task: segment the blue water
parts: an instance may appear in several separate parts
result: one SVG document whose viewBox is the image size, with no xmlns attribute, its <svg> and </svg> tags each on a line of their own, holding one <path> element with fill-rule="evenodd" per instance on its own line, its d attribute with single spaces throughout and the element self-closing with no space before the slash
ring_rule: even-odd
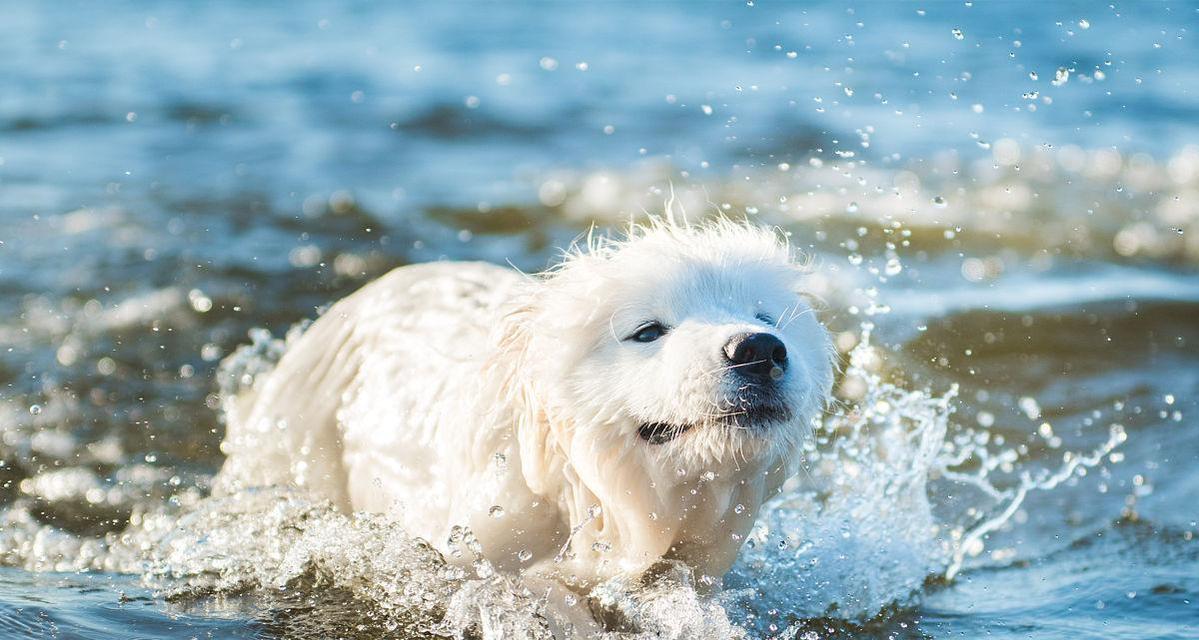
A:
<svg viewBox="0 0 1199 640">
<path fill-rule="evenodd" d="M 116 5 L 14 4 L 5 19 L 2 66 L 6 208 L 20 193 L 25 206 L 67 207 L 102 199 L 110 183 L 121 185 L 123 197 L 220 198 L 255 192 L 271 206 L 296 208 L 307 195 L 351 187 L 357 199 L 384 213 L 433 204 L 519 201 L 528 195 L 527 175 L 553 170 L 636 166 L 644 157 L 667 157 L 677 168 L 723 178 L 732 169 L 857 147 L 855 131 L 874 127 L 870 149 L 853 149 L 876 160 L 919 157 L 948 148 L 976 154 L 975 132 L 985 141 L 1008 136 L 1031 145 L 1078 145 L 1170 154 L 1194 138 L 1199 108 L 1194 6 L 1157 3 L 1110 8 L 1086 4 L 929 4 L 871 3 L 856 6 L 782 4 L 761 8 L 705 2 L 689 8 L 667 3 L 528 4 L 504 9 L 453 2 L 404 7 L 205 3 L 201 6 L 135 2 Z M 1060 87 L 1050 86 L 1058 68 L 1071 69 L 1074 78 Z M 557 63 L 554 72 L 541 67 L 542 58 Z M 1097 69 L 1105 80 L 1082 82 Z"/>
<path fill-rule="evenodd" d="M 535 270 L 594 220 L 605 226 L 660 205 L 671 187 L 694 195 L 694 208 L 753 215 L 788 229 L 830 275 L 828 323 L 838 332 L 856 332 L 865 288 L 874 287 L 894 311 L 875 317 L 891 369 L 910 387 L 961 385 L 956 421 L 1021 444 L 1021 464 L 1054 466 L 1064 450 L 1090 450 L 1116 421 L 1130 433 L 1118 456 L 1057 489 L 1033 495 L 952 583 L 931 578 L 918 595 L 866 621 L 789 614 L 787 585 L 758 585 L 785 608 L 770 615 L 818 637 L 1199 637 L 1198 475 L 1199 307 L 1199 8 L 1192 3 L 527 3 L 9 3 L 0 22 L 0 559 L 0 631 L 15 637 L 375 637 L 388 631 L 354 626 L 352 599 L 299 604 L 242 593 L 167 600 L 129 569 L 79 571 L 77 542 L 116 536 L 142 513 L 198 499 L 221 459 L 213 370 L 254 325 L 281 330 L 394 266 L 439 258 L 486 259 Z M 879 280 L 892 253 L 903 261 L 903 271 Z M 1031 418 L 1024 398 L 1035 398 L 1043 415 Z M 1062 443 L 1038 435 L 1046 420 Z"/>
</svg>

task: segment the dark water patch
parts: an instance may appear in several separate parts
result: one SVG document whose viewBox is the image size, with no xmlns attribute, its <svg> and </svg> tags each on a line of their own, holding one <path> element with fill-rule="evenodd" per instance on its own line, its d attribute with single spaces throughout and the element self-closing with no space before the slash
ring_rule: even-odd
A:
<svg viewBox="0 0 1199 640">
<path fill-rule="evenodd" d="M 194 101 L 180 101 L 164 106 L 163 115 L 168 119 L 185 123 L 190 126 L 208 125 L 217 124 L 224 126 L 244 119 L 245 116 L 227 105 L 213 104 Z"/>
<path fill-rule="evenodd" d="M 0 131 L 11 134 L 50 131 L 65 129 L 111 125 L 124 123 L 124 119 L 116 116 L 96 111 L 86 111 L 82 112 L 56 114 L 52 116 L 35 115 L 21 115 L 13 116 L 0 120 Z"/>
<path fill-rule="evenodd" d="M 522 255 L 532 257 L 547 254 L 559 246 L 565 246 L 569 240 L 581 232 L 579 228 L 561 219 L 553 209 L 538 207 L 515 207 L 507 206 L 491 208 L 485 210 L 443 207 L 432 207 L 428 213 L 430 217 L 454 232 L 460 237 L 478 238 L 475 245 L 481 245 L 491 238 L 503 243 L 509 253 L 514 245 Z M 546 266 L 544 262 L 536 265 L 534 271 Z M 521 260 L 522 265 L 527 268 L 527 261 Z"/>
<path fill-rule="evenodd" d="M 79 496 L 69 500 L 36 500 L 27 508 L 38 522 L 55 527 L 77 536 L 100 537 L 109 533 L 118 533 L 128 526 L 132 512 L 131 505 L 116 505 L 94 504 Z"/>
<path fill-rule="evenodd" d="M 799 618 L 792 615 L 785 618 L 781 627 L 778 620 L 770 622 L 775 626 L 774 633 L 781 629 L 795 630 L 795 638 L 811 637 L 830 640 L 884 639 L 909 640 L 921 640 L 931 637 L 923 628 L 923 622 L 918 609 L 913 607 L 889 607 L 869 621 L 855 622 L 836 617 L 837 611 L 830 611 L 828 617 L 814 618 Z M 760 630 L 763 638 L 772 636 L 772 628 L 768 625 Z"/>
<path fill-rule="evenodd" d="M 472 108 L 463 104 L 443 103 L 426 107 L 423 111 L 394 119 L 390 125 L 392 129 L 413 136 L 424 136 L 447 141 L 496 137 L 518 137 L 525 141 L 547 137 L 554 129 L 548 124 L 540 124 L 507 118 L 486 109 Z M 555 121 L 565 118 L 579 117 L 580 114 L 559 114 Z"/>
<path fill-rule="evenodd" d="M 955 377 L 980 390 L 1015 387 L 1027 390 L 1042 389 L 1065 377 L 1079 380 L 1115 371 L 1139 371 L 1153 379 L 1161 369 L 1185 369 L 1199 362 L 1199 327 L 1192 320 L 1199 312 L 1198 304 L 1126 300 L 1089 304 L 1082 308 L 1017 313 L 980 310 L 968 311 L 929 321 L 926 330 L 905 346 L 917 362 L 929 363 L 933 368 L 957 372 Z M 1060 411 L 1072 411 L 1070 399 L 1064 396 L 1059 406 L 1041 402 L 1050 418 Z M 1104 401 L 1136 390 L 1108 388 L 1097 400 Z"/>
<path fill-rule="evenodd" d="M 429 209 L 429 215 L 447 225 L 457 228 L 467 229 L 476 234 L 501 235 L 526 234 L 537 231 L 550 223 L 552 214 L 549 210 L 507 206 L 485 210 L 485 211 L 436 207 Z"/>
<path fill-rule="evenodd" d="M 0 461 L 0 505 L 8 506 L 19 494 L 19 482 L 30 475 L 24 467 L 23 463 L 10 453 L 6 451 L 4 456 Z"/>
</svg>

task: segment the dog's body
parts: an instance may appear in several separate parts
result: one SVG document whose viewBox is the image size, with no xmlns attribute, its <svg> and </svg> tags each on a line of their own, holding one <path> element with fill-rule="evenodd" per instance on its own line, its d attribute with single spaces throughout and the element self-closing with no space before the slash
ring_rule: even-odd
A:
<svg viewBox="0 0 1199 640">
<path fill-rule="evenodd" d="M 228 459 L 217 480 L 218 492 L 260 485 L 295 483 L 333 501 L 340 509 L 393 513 L 409 530 L 445 550 L 455 525 L 465 525 L 478 539 L 487 558 L 501 570 L 532 572 L 583 588 L 615 575 L 639 573 L 661 558 L 675 558 L 716 579 L 729 568 L 760 507 L 796 469 L 800 445 L 832 384 L 829 339 L 797 292 L 799 271 L 790 252 L 773 234 L 727 222 L 702 228 L 658 224 L 623 242 L 604 242 L 568 257 L 558 269 L 533 278 L 481 263 L 435 263 L 397 269 L 333 306 L 289 348 L 277 367 L 235 398 L 226 398 Z"/>
</svg>

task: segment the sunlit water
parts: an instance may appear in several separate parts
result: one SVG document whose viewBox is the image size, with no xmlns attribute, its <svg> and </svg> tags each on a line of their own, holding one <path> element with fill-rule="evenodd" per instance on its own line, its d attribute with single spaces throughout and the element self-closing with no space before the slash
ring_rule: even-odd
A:
<svg viewBox="0 0 1199 640">
<path fill-rule="evenodd" d="M 11 6 L 0 33 L 0 479 L 0 636 L 191 637 L 422 637 L 544 633 L 545 608 L 518 580 L 477 562 L 464 571 L 382 516 L 345 517 L 286 489 L 207 499 L 208 480 L 220 463 L 219 365 L 249 373 L 268 369 L 288 327 L 396 265 L 439 258 L 486 259 L 534 270 L 594 221 L 607 228 L 672 201 L 689 218 L 722 212 L 780 226 L 815 257 L 814 287 L 845 360 L 835 404 L 811 445 L 803 473 L 765 511 L 720 591 L 704 596 L 684 567 L 664 567 L 642 585 L 606 583 L 593 596 L 620 637 L 1195 637 L 1199 588 L 1199 446 L 1194 419 L 1199 373 L 1199 115 L 1195 8 L 1187 5 L 799 6 L 537 5 L 492 12 L 452 4 L 386 8 L 129 5 Z M 454 547 L 469 559 L 476 551 L 468 533 Z"/>
</svg>

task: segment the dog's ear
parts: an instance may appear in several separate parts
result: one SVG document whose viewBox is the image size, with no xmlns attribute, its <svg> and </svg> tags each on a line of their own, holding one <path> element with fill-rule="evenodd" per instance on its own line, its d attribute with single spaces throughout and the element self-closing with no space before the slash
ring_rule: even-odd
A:
<svg viewBox="0 0 1199 640">
<path fill-rule="evenodd" d="M 519 457 L 520 469 L 527 485 L 534 493 L 546 494 L 560 477 L 564 458 L 539 389 L 536 384 L 536 364 L 533 360 L 534 324 L 539 313 L 537 283 L 529 282 L 530 291 L 514 300 L 512 306 L 502 317 L 492 337 L 494 348 L 488 364 L 489 374 L 486 378 L 495 386 L 494 393 L 487 396 L 492 400 L 493 429 L 510 432 L 515 438 L 515 450 Z"/>
</svg>

